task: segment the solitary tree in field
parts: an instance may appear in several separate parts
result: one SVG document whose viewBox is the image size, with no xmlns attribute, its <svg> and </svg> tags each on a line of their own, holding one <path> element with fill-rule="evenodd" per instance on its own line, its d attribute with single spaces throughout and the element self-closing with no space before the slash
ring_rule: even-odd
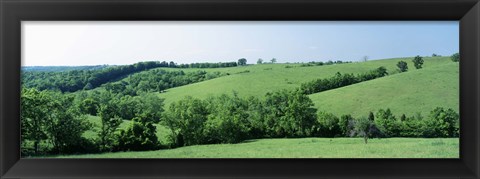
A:
<svg viewBox="0 0 480 179">
<path fill-rule="evenodd" d="M 263 63 L 263 59 L 259 58 L 257 61 L 257 64 L 262 64 Z"/>
<path fill-rule="evenodd" d="M 459 62 L 460 58 L 460 57 L 459 53 L 454 53 L 456 54 L 451 55 L 451 60 L 454 62 Z"/>
<path fill-rule="evenodd" d="M 421 69 L 424 62 L 423 58 L 417 55 L 412 61 L 413 62 L 416 69 Z"/>
<path fill-rule="evenodd" d="M 368 61 L 369 57 L 370 56 L 363 56 L 362 59 L 363 63 L 364 62 Z"/>
<path fill-rule="evenodd" d="M 276 63 L 277 61 L 277 59 L 276 58 L 272 58 L 271 61 L 271 63 Z"/>
<path fill-rule="evenodd" d="M 246 65 L 247 61 L 245 58 L 242 58 L 238 60 L 238 64 L 239 66 L 243 66 Z"/>
<path fill-rule="evenodd" d="M 358 136 L 362 136 L 366 145 L 368 143 L 368 139 L 372 134 L 375 127 L 373 121 L 370 120 L 364 117 L 360 117 L 362 118 L 357 119 L 355 125 L 355 130 Z"/>
<path fill-rule="evenodd" d="M 397 63 L 397 67 L 398 67 L 400 72 L 406 72 L 408 69 L 407 63 L 404 61 L 400 61 Z"/>
</svg>

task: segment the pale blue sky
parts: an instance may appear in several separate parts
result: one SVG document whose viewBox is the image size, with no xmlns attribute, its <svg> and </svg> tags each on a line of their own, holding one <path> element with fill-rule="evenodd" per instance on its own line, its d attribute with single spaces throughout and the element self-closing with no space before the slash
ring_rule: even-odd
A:
<svg viewBox="0 0 480 179">
<path fill-rule="evenodd" d="M 24 21 L 22 25 L 22 66 L 63 66 L 113 64 L 129 64 L 141 61 L 174 61 L 178 63 L 207 62 L 220 62 L 235 61 L 241 58 L 246 58 L 249 63 L 255 63 L 259 57 L 267 61 L 275 57 L 279 63 L 338 60 L 349 61 L 358 61 L 364 56 L 375 59 L 416 56 L 428 56 L 434 53 L 442 55 L 450 55 L 459 51 L 459 26 L 458 21 L 367 21 L 359 22 L 319 21 L 301 22 L 297 21 L 271 22 L 194 22 L 190 21 L 124 22 L 58 22 Z"/>
</svg>

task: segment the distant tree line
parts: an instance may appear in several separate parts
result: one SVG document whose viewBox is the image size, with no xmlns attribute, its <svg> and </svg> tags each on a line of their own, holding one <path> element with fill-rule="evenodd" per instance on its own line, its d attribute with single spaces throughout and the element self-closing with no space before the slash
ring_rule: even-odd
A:
<svg viewBox="0 0 480 179">
<path fill-rule="evenodd" d="M 58 90 L 62 92 L 73 92 L 84 89 L 87 90 L 101 86 L 101 85 L 120 78 L 130 74 L 151 69 L 160 67 L 179 68 L 209 68 L 232 67 L 237 66 L 237 62 L 215 63 L 195 63 L 178 65 L 172 61 L 168 63 L 165 61 L 160 62 L 158 61 L 149 61 L 147 62 L 141 62 L 130 65 L 113 66 L 97 69 L 62 71 L 58 72 L 48 71 L 23 71 L 21 77 L 22 86 L 23 85 L 28 88 L 36 88 L 39 90 Z"/>
<path fill-rule="evenodd" d="M 374 70 L 367 72 L 363 74 L 356 75 L 350 74 L 342 74 L 338 72 L 334 76 L 330 78 L 320 79 L 315 80 L 305 83 L 301 84 L 300 91 L 305 94 L 311 94 L 320 92 L 333 89 L 338 88 L 349 85 L 378 78 L 388 75 L 386 68 L 382 66 Z"/>
<path fill-rule="evenodd" d="M 212 72 L 208 73 L 202 70 L 190 72 L 185 73 L 185 72 L 181 70 L 177 71 L 169 71 L 161 69 L 155 69 L 140 73 L 136 73 L 127 77 L 120 81 L 111 83 L 107 83 L 103 85 L 105 89 L 110 91 L 114 93 L 121 93 L 124 95 L 136 96 L 140 93 L 149 92 L 164 92 L 164 90 L 175 87 L 181 86 L 215 78 L 226 75 L 225 73 L 216 72 Z"/>
<path fill-rule="evenodd" d="M 330 65 L 337 64 L 352 63 L 351 61 L 343 61 L 339 60 L 335 61 L 330 60 L 326 62 L 321 62 L 320 60 L 319 62 L 313 61 L 305 63 L 303 63 L 299 66 L 302 67 L 317 66 Z"/>
</svg>

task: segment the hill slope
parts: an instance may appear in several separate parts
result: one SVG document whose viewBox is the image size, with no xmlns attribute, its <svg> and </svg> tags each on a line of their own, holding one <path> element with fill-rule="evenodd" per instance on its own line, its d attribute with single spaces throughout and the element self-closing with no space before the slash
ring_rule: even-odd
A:
<svg viewBox="0 0 480 179">
<path fill-rule="evenodd" d="M 440 107 L 451 108 L 458 112 L 459 108 L 459 63 L 448 63 L 445 64 L 419 70 L 414 70 L 369 81 L 345 87 L 310 95 L 311 98 L 319 110 L 332 112 L 337 115 L 347 114 L 352 114 L 356 116 L 367 116 L 369 111 L 377 112 L 379 108 L 390 108 L 394 114 L 398 116 L 403 113 L 410 115 L 420 112 L 425 116 L 436 107 Z"/>
<path fill-rule="evenodd" d="M 265 93 L 282 89 L 293 89 L 299 87 L 302 83 L 321 78 L 327 78 L 333 76 L 336 72 L 347 73 L 352 73 L 356 74 L 366 72 L 382 66 L 386 67 L 389 73 L 393 72 L 397 69 L 396 65 L 398 61 L 403 60 L 409 63 L 410 68 L 413 68 L 412 58 L 398 58 L 394 59 L 377 60 L 359 63 L 354 63 L 320 66 L 300 67 L 300 64 L 264 64 L 230 68 L 210 69 L 204 69 L 207 71 L 218 71 L 232 74 L 231 75 L 180 87 L 168 89 L 166 93 L 160 93 L 160 97 L 165 98 L 165 102 L 167 106 L 172 102 L 183 98 L 188 95 L 200 98 L 205 98 L 211 95 L 216 95 L 225 93 L 230 94 L 234 91 L 238 92 L 240 96 L 252 96 L 263 97 Z M 429 58 L 424 58 L 425 62 L 424 67 L 426 69 L 440 65 L 453 63 L 446 57 L 433 57 Z M 416 71 L 414 68 L 409 71 Z"/>
</svg>

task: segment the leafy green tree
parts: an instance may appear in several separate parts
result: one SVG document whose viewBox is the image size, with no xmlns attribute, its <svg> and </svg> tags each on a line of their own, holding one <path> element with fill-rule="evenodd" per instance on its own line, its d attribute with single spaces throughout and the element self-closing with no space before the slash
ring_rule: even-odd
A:
<svg viewBox="0 0 480 179">
<path fill-rule="evenodd" d="M 133 119 L 130 124 L 126 129 L 121 129 L 118 138 L 117 150 L 128 151 L 135 151 L 154 150 L 158 149 L 160 145 L 156 133 L 156 128 L 152 122 L 144 116 L 140 116 Z"/>
<path fill-rule="evenodd" d="M 99 111 L 99 115 L 101 119 L 101 128 L 99 132 L 100 142 L 100 147 L 102 151 L 111 151 L 115 143 L 114 143 L 116 138 L 115 133 L 115 132 L 122 122 L 123 122 L 121 118 L 119 118 L 116 114 L 115 115 L 117 107 L 114 103 L 110 103 L 108 104 L 104 104 L 100 106 Z"/>
<path fill-rule="evenodd" d="M 275 58 L 273 58 L 270 60 L 272 64 L 277 62 L 277 59 Z"/>
<path fill-rule="evenodd" d="M 392 113 L 390 109 L 384 110 L 385 109 L 380 109 L 377 113 L 375 120 L 376 127 L 382 132 L 382 135 L 384 135 L 388 137 L 398 137 L 400 133 L 401 128 L 401 124 Z"/>
<path fill-rule="evenodd" d="M 439 107 L 438 107 L 431 111 L 429 116 L 427 120 L 425 120 L 424 137 L 458 137 L 459 133 L 459 115 L 452 109 L 446 109 Z"/>
<path fill-rule="evenodd" d="M 266 118 L 265 122 L 267 127 L 267 132 L 270 137 L 298 137 L 311 135 L 312 127 L 315 123 L 316 119 L 316 110 L 313 106 L 313 103 L 308 96 L 298 91 L 292 91 L 282 90 L 271 93 L 267 93 L 265 105 L 266 111 Z"/>
<path fill-rule="evenodd" d="M 400 61 L 397 63 L 397 67 L 398 67 L 400 72 L 406 72 L 408 70 L 408 66 L 406 62 L 404 61 Z"/>
<path fill-rule="evenodd" d="M 357 133 L 357 135 L 363 137 L 364 139 L 365 144 L 369 143 L 368 142 L 368 139 L 371 137 L 375 127 L 375 124 L 370 120 L 364 117 L 359 117 L 355 122 L 355 130 Z"/>
<path fill-rule="evenodd" d="M 460 60 L 460 54 L 458 53 L 454 53 L 456 54 L 451 55 L 451 60 L 454 62 L 459 62 Z"/>
<path fill-rule="evenodd" d="M 91 98 L 88 98 L 84 100 L 78 105 L 79 109 L 83 114 L 96 115 L 97 115 L 98 111 L 99 104 L 98 102 Z"/>
<path fill-rule="evenodd" d="M 160 122 L 163 116 L 164 108 L 163 110 L 164 103 L 164 99 L 161 98 L 157 95 L 153 93 L 147 93 L 140 96 L 139 95 L 140 101 L 139 99 L 140 104 L 139 106 L 140 108 L 137 113 L 136 116 L 145 116 L 145 117 L 141 119 L 148 119 L 150 123 L 151 122 L 156 123 Z"/>
<path fill-rule="evenodd" d="M 207 100 L 209 113 L 208 118 L 205 124 L 205 135 L 207 143 L 237 143 L 247 139 L 250 137 L 249 133 L 252 128 L 251 120 L 249 120 L 250 117 L 248 111 L 248 101 L 241 99 L 235 92 L 233 97 L 224 94 L 217 97 L 211 98 Z"/>
<path fill-rule="evenodd" d="M 257 61 L 257 64 L 262 64 L 263 63 L 263 59 L 259 58 Z"/>
<path fill-rule="evenodd" d="M 55 112 L 56 117 L 52 120 L 50 124 L 47 128 L 48 134 L 49 132 L 51 142 L 53 146 L 53 153 L 76 153 L 81 151 L 85 151 L 85 147 L 82 142 L 87 142 L 85 138 L 81 137 L 83 133 L 92 127 L 92 124 L 87 121 L 85 116 L 79 115 L 72 111 L 72 109 L 65 110 L 59 110 Z"/>
<path fill-rule="evenodd" d="M 192 145 L 201 144 L 204 139 L 203 135 L 204 131 L 204 124 L 207 120 L 209 112 L 204 101 L 188 96 L 183 99 L 173 103 L 170 106 L 170 110 L 169 117 L 165 120 L 171 130 L 176 136 L 172 137 L 176 140 L 177 146 L 184 146 Z M 180 143 L 181 140 L 183 144 Z"/>
<path fill-rule="evenodd" d="M 318 116 L 317 119 L 319 125 L 318 132 L 321 137 L 330 137 L 341 136 L 342 134 L 342 130 L 340 126 L 339 125 L 339 118 L 332 114 L 333 113 L 319 112 L 317 116 Z"/>
<path fill-rule="evenodd" d="M 48 134 L 46 128 L 51 116 L 48 110 L 52 107 L 51 100 L 52 102 L 52 98 L 44 92 L 41 92 L 35 89 L 30 88 L 22 88 L 21 97 L 20 114 L 21 126 L 21 131 L 22 145 L 26 145 L 27 141 L 33 141 L 33 153 L 36 155 L 40 153 L 40 143 L 48 138 Z"/>
<path fill-rule="evenodd" d="M 424 62 L 423 58 L 417 55 L 412 61 L 413 62 L 416 69 L 421 69 Z"/>
<path fill-rule="evenodd" d="M 240 66 L 242 66 L 246 65 L 247 61 L 245 58 L 242 58 L 238 60 L 237 64 Z"/>
</svg>

